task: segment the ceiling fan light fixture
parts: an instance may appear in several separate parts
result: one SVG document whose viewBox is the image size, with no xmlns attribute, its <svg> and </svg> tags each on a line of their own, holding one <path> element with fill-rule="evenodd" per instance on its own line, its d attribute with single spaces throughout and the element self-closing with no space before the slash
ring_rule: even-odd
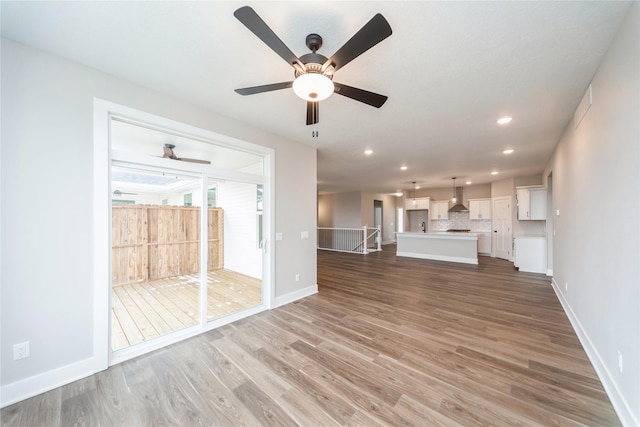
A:
<svg viewBox="0 0 640 427">
<path fill-rule="evenodd" d="M 334 85 L 331 79 L 324 74 L 311 72 L 313 73 L 308 73 L 302 74 L 295 79 L 293 83 L 293 92 L 299 97 L 307 101 L 316 102 L 327 99 L 334 91 Z"/>
</svg>

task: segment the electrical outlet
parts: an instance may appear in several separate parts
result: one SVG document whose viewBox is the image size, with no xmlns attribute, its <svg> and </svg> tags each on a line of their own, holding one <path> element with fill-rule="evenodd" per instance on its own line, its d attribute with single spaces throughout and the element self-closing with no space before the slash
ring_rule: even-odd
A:
<svg viewBox="0 0 640 427">
<path fill-rule="evenodd" d="M 300 274 L 296 274 L 295 277 L 295 281 L 298 282 L 299 282 L 300 278 Z"/>
<path fill-rule="evenodd" d="M 618 350 L 617 352 L 618 358 L 618 364 L 619 372 L 622 373 L 623 373 L 623 357 L 622 353 Z"/>
<path fill-rule="evenodd" d="M 29 341 L 24 342 L 16 344 L 13 345 L 13 360 L 17 360 L 29 357 L 30 355 Z"/>
<path fill-rule="evenodd" d="M 301 239 L 305 239 L 309 238 L 309 233 L 308 231 L 304 231 L 302 232 L 301 233 Z"/>
</svg>

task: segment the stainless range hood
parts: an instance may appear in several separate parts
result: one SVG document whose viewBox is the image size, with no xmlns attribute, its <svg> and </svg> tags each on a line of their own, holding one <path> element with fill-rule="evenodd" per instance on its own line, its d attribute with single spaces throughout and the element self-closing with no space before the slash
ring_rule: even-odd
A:
<svg viewBox="0 0 640 427">
<path fill-rule="evenodd" d="M 469 212 L 469 209 L 462 204 L 461 203 L 457 203 L 459 204 L 456 204 L 450 208 L 449 208 L 448 212 Z"/>
<path fill-rule="evenodd" d="M 463 189 L 460 187 L 455 188 L 455 177 L 454 180 L 454 185 L 457 203 L 452 206 L 448 209 L 448 212 L 468 212 L 469 210 L 468 208 L 461 203 L 463 199 Z"/>
</svg>

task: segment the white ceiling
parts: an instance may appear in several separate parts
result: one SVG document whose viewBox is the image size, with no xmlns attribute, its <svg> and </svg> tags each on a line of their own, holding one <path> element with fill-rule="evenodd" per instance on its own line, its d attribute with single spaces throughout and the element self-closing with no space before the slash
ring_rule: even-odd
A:
<svg viewBox="0 0 640 427">
<path fill-rule="evenodd" d="M 320 104 L 320 124 L 305 126 L 305 102 L 297 98 L 290 89 L 243 97 L 232 89 L 292 80 L 294 70 L 250 32 L 232 14 L 246 2 L 20 2 L 2 1 L 2 36 L 50 52 L 209 109 L 221 114 L 318 149 L 318 191 L 323 192 L 351 191 L 393 192 L 416 181 L 423 187 L 447 187 L 453 175 L 478 184 L 509 177 L 541 173 L 630 6 L 630 2 L 597 1 L 545 2 L 284 2 L 254 1 L 248 3 L 298 57 L 306 53 L 305 36 L 315 31 L 325 42 L 319 53 L 329 57 L 378 11 L 388 19 L 394 34 L 337 72 L 334 81 L 390 96 L 380 110 L 336 94 Z M 498 127 L 495 120 L 504 115 L 514 116 L 512 124 Z M 500 153 L 508 146 L 516 150 L 509 157 Z M 375 150 L 372 156 L 363 155 L 365 147 Z M 319 132 L 319 138 L 312 138 L 312 130 Z M 409 167 L 404 172 L 399 169 L 403 163 Z M 489 173 L 498 169 L 498 179 Z"/>
</svg>

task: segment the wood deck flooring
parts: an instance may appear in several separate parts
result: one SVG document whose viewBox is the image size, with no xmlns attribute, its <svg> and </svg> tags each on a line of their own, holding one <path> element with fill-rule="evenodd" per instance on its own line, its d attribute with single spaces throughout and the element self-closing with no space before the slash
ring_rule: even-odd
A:
<svg viewBox="0 0 640 427">
<path fill-rule="evenodd" d="M 395 246 L 366 256 L 318 251 L 318 294 L 248 318 L 126 362 L 100 373 L 2 409 L 2 426 L 161 426 L 260 426 L 578 426 L 614 426 L 621 425 L 603 389 L 551 287 L 548 276 L 515 271 L 511 263 L 481 256 L 479 266 L 395 257 Z"/>
<path fill-rule="evenodd" d="M 112 289 L 112 349 L 117 350 L 200 323 L 200 284 L 199 275 L 187 275 L 131 284 L 115 286 Z M 216 270 L 208 272 L 207 283 L 207 321 L 213 320 L 261 304 L 261 280 L 228 270 Z"/>
</svg>

